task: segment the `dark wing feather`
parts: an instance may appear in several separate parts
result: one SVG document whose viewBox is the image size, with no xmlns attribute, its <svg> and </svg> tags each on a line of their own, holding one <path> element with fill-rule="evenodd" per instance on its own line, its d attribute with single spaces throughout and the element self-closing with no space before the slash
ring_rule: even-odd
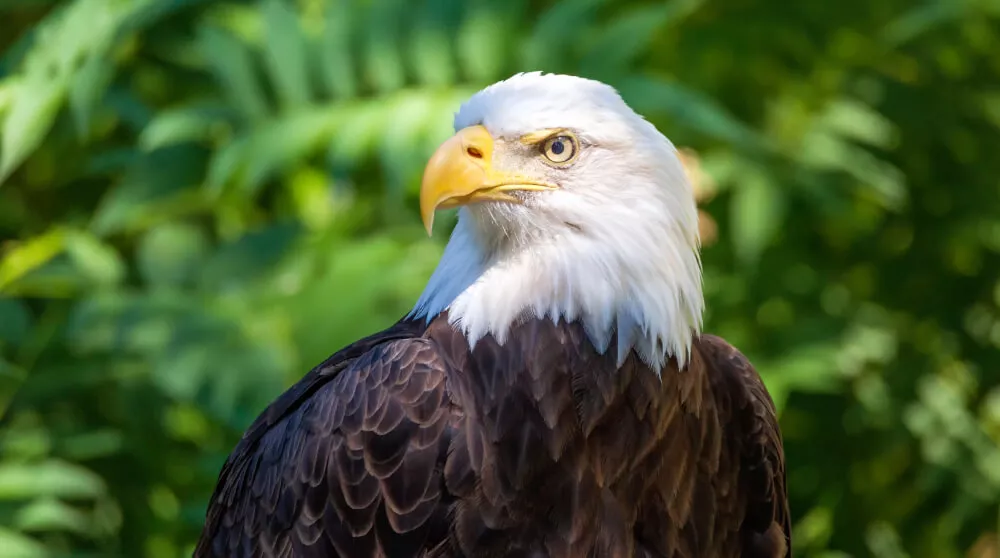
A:
<svg viewBox="0 0 1000 558">
<path fill-rule="evenodd" d="M 362 340 L 335 354 L 282 395 L 252 424 L 223 467 L 207 515 L 204 531 L 195 553 L 196 558 L 278 556 L 315 557 L 416 556 L 445 537 L 447 505 L 443 501 L 441 473 L 449 442 L 451 413 L 445 389 L 446 368 L 434 343 L 419 336 L 418 326 L 402 322 L 389 330 Z"/>
<path fill-rule="evenodd" d="M 720 338 L 706 334 L 700 340 L 701 353 L 718 390 L 729 398 L 728 423 L 730 435 L 740 435 L 739 480 L 746 498 L 746 509 L 741 528 L 742 556 L 748 558 L 785 558 L 791 556 L 791 532 L 789 508 L 786 491 L 785 468 L 782 439 L 774 405 L 760 376 L 743 354 Z"/>
</svg>

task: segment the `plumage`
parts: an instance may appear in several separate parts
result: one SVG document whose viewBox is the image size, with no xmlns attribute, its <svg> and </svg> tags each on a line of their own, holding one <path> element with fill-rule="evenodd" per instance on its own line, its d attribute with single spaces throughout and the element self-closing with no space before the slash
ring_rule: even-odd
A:
<svg viewBox="0 0 1000 558">
<path fill-rule="evenodd" d="M 436 558 L 546 557 L 781 558 L 792 555 L 782 442 L 773 404 L 757 372 L 737 349 L 717 337 L 700 333 L 702 300 L 694 202 L 669 141 L 628 109 L 608 86 L 568 76 L 523 74 L 478 93 L 455 116 L 460 150 L 440 165 L 484 165 L 486 176 L 517 176 L 515 192 L 489 184 L 479 204 L 466 205 L 482 188 L 462 193 L 460 219 L 439 266 L 413 311 L 392 326 L 338 351 L 277 398 L 248 429 L 222 469 L 196 552 L 196 558 L 257 556 Z M 538 152 L 518 145 L 564 136 L 580 152 L 564 166 L 532 163 Z M 438 197 L 435 164 L 432 158 L 423 188 Z M 430 214 L 442 201 L 430 201 Z"/>
</svg>

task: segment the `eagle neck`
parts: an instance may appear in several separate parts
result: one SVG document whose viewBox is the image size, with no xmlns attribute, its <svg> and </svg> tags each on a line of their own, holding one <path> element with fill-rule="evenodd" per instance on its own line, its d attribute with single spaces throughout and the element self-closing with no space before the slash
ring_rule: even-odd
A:
<svg viewBox="0 0 1000 558">
<path fill-rule="evenodd" d="M 598 353 L 614 350 L 620 365 L 634 349 L 645 363 L 660 371 L 672 356 L 682 368 L 689 357 L 693 338 L 700 332 L 703 304 L 700 261 L 696 248 L 684 246 L 684 231 L 661 230 L 645 239 L 627 236 L 598 239 L 569 229 L 560 236 L 509 249 L 495 242 L 485 242 L 463 210 L 439 264 L 409 316 L 430 321 L 447 309 L 449 323 L 464 334 L 471 347 L 488 334 L 503 345 L 512 326 L 525 319 L 538 318 L 580 322 Z"/>
</svg>

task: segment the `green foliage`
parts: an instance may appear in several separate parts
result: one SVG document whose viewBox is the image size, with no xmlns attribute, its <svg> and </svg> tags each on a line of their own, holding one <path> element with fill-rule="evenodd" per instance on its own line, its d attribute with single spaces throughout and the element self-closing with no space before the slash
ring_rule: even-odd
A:
<svg viewBox="0 0 1000 558">
<path fill-rule="evenodd" d="M 416 189 L 425 158 L 450 133 L 451 115 L 468 93 L 520 70 L 562 71 L 607 80 L 679 145 L 695 147 L 719 192 L 705 208 L 718 219 L 722 240 L 704 251 L 709 328 L 743 349 L 762 372 L 782 412 L 797 555 L 958 558 L 996 531 L 1000 481 L 1000 209 L 997 190 L 1000 99 L 995 1 L 796 3 L 693 0 L 653 1 L 265 0 L 261 2 L 116 0 L 37 1 L 0 8 L 0 315 L 0 556 L 189 556 L 222 460 L 251 420 L 281 389 L 345 343 L 390 324 L 409 308 L 439 257 L 443 233 L 427 241 L 416 218 Z"/>
</svg>

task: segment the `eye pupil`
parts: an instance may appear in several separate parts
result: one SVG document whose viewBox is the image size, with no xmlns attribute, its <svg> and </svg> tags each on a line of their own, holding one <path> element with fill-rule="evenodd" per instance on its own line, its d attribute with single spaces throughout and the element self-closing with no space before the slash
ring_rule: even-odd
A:
<svg viewBox="0 0 1000 558">
<path fill-rule="evenodd" d="M 575 138 L 567 135 L 559 135 L 561 136 L 548 138 L 540 147 L 543 156 L 550 162 L 558 165 L 567 164 L 573 160 L 578 148 Z"/>
</svg>

